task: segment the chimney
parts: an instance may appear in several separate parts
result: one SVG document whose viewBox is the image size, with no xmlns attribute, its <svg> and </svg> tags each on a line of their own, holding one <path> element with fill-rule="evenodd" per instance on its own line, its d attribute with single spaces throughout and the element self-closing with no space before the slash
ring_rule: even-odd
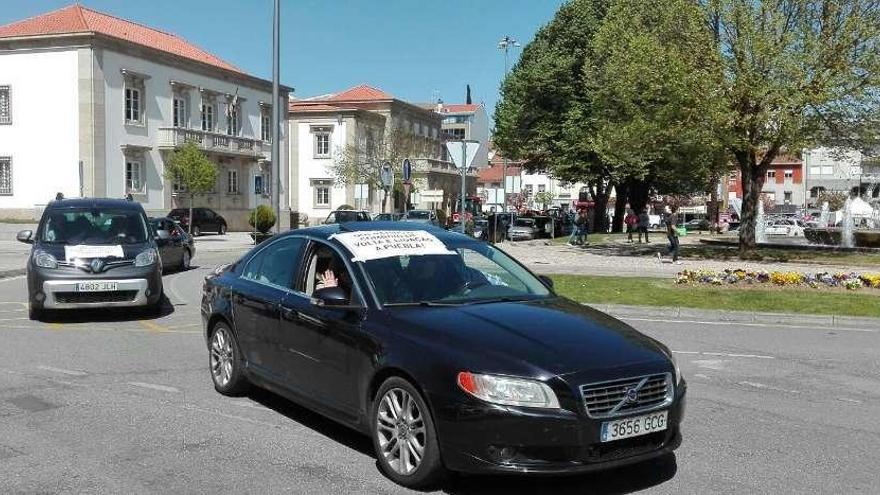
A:
<svg viewBox="0 0 880 495">
<path fill-rule="evenodd" d="M 470 86 L 468 83 L 467 85 L 466 100 L 466 104 L 470 105 L 471 103 L 472 105 L 471 90 Z"/>
</svg>

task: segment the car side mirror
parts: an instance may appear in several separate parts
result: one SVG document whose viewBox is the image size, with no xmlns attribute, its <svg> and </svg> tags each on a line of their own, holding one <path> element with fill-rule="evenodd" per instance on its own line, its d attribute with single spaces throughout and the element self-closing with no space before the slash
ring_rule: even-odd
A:
<svg viewBox="0 0 880 495">
<path fill-rule="evenodd" d="M 549 277 L 545 275 L 539 275 L 538 277 L 544 285 L 553 290 L 554 284 L 553 280 Z"/>
<path fill-rule="evenodd" d="M 343 288 L 337 286 L 333 287 L 328 287 L 320 289 L 314 291 L 313 303 L 320 306 L 347 306 L 349 303 L 349 295 Z"/>
<path fill-rule="evenodd" d="M 171 238 L 171 234 L 166 230 L 162 229 L 156 231 L 156 239 L 159 240 L 168 240 Z"/>
<path fill-rule="evenodd" d="M 31 244 L 33 243 L 33 230 L 22 230 L 17 233 L 16 239 L 20 242 Z"/>
</svg>

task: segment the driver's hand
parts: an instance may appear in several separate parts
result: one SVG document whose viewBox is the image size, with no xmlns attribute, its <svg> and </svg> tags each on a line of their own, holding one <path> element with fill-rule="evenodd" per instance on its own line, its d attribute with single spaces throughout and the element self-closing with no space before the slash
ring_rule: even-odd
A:
<svg viewBox="0 0 880 495">
<path fill-rule="evenodd" d="M 322 288 L 337 287 L 338 285 L 338 280 L 335 275 L 335 274 L 332 270 L 328 269 L 321 275 L 320 274 Z"/>
</svg>

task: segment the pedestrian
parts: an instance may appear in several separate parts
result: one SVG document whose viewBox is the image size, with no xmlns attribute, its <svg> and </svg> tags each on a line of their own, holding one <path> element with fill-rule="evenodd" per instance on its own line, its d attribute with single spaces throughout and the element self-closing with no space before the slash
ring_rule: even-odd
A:
<svg viewBox="0 0 880 495">
<path fill-rule="evenodd" d="M 638 218 L 633 210 L 629 209 L 624 219 L 624 222 L 626 226 L 626 231 L 628 235 L 628 243 L 633 243 L 633 234 L 637 229 L 638 222 Z"/>
<path fill-rule="evenodd" d="M 677 208 L 672 207 L 671 212 L 666 216 L 665 220 L 667 235 L 669 242 L 669 253 L 672 258 L 672 262 L 675 264 L 683 264 L 678 260 L 679 248 L 680 247 L 679 240 L 679 236 L 677 228 Z"/>
<path fill-rule="evenodd" d="M 575 243 L 578 245 L 583 245 L 586 241 L 587 223 L 587 219 L 586 210 L 579 210 L 579 211 L 575 221 L 576 233 L 576 239 Z"/>
<path fill-rule="evenodd" d="M 642 243 L 642 235 L 644 234 L 645 243 L 649 243 L 648 232 L 650 225 L 650 217 L 647 208 L 644 208 L 638 217 L 638 223 L 639 243 Z"/>
</svg>

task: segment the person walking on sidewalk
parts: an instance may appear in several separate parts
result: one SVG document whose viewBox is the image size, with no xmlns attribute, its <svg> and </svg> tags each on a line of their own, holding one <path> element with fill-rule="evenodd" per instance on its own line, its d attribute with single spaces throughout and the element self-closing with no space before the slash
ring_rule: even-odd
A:
<svg viewBox="0 0 880 495">
<path fill-rule="evenodd" d="M 667 237 L 669 241 L 669 253 L 672 258 L 672 262 L 676 264 L 683 264 L 678 260 L 679 248 L 679 236 L 677 228 L 677 207 L 672 207 L 670 212 L 665 219 Z"/>
<path fill-rule="evenodd" d="M 628 235 L 628 243 L 633 243 L 633 233 L 637 228 L 638 222 L 638 218 L 633 210 L 629 209 L 624 219 L 624 222 L 626 226 L 626 230 Z"/>
<path fill-rule="evenodd" d="M 639 243 L 642 243 L 642 236 L 644 233 L 644 242 L 649 244 L 648 232 L 650 225 L 650 217 L 647 208 L 644 208 L 638 216 L 638 225 Z"/>
</svg>

